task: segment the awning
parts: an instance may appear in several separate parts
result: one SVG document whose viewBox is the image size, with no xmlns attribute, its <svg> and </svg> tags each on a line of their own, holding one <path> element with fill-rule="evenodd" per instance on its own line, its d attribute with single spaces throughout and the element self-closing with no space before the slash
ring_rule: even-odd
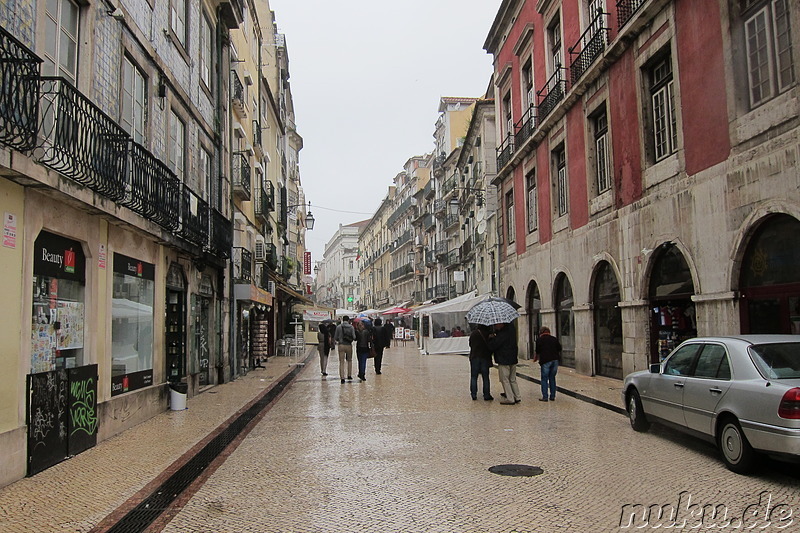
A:
<svg viewBox="0 0 800 533">
<path fill-rule="evenodd" d="M 425 314 L 451 312 L 462 312 L 466 313 L 469 309 L 479 301 L 485 298 L 485 296 L 477 296 L 477 291 L 473 290 L 468 293 L 426 308 L 423 312 Z"/>
<path fill-rule="evenodd" d="M 307 304 L 313 304 L 313 301 L 306 297 L 289 286 L 284 282 L 276 280 L 275 282 L 276 286 L 276 290 L 280 291 L 294 299 Z"/>
<path fill-rule="evenodd" d="M 402 307 L 404 308 L 408 306 L 408 304 L 412 302 L 414 300 L 410 300 L 408 301 L 404 301 L 377 311 L 377 314 L 382 314 L 395 308 Z"/>
</svg>

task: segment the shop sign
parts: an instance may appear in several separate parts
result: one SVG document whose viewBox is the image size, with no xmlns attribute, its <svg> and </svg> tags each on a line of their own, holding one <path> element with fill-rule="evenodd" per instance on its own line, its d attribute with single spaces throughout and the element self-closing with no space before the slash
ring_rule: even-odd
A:
<svg viewBox="0 0 800 533">
<path fill-rule="evenodd" d="M 3 247 L 16 248 L 17 218 L 15 214 L 6 212 L 4 215 Z"/>
<path fill-rule="evenodd" d="M 304 275 L 310 275 L 311 273 L 311 264 L 312 262 L 311 257 L 311 253 L 310 251 L 306 251 L 305 253 L 304 251 Z"/>
<path fill-rule="evenodd" d="M 53 278 L 76 281 L 85 283 L 85 256 L 80 242 L 53 234 L 46 231 L 41 231 L 34 244 L 34 274 Z"/>
<path fill-rule="evenodd" d="M 153 369 L 116 376 L 112 376 L 111 381 L 111 397 L 115 396 L 153 385 Z"/>
<path fill-rule="evenodd" d="M 107 252 L 105 244 L 99 244 L 98 264 L 98 268 L 102 269 L 106 269 L 107 259 Z"/>
<path fill-rule="evenodd" d="M 155 279 L 155 265 L 117 253 L 114 253 L 114 260 L 113 271 L 117 273 L 154 281 Z"/>
<path fill-rule="evenodd" d="M 311 310 L 307 309 L 303 311 L 303 321 L 320 321 L 331 318 L 329 311 L 319 310 Z"/>
</svg>

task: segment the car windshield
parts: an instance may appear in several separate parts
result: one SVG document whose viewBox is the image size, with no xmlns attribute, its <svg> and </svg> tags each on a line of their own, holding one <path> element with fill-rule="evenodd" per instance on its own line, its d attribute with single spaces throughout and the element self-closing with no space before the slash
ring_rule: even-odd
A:
<svg viewBox="0 0 800 533">
<path fill-rule="evenodd" d="M 761 373 L 768 379 L 800 379 L 800 342 L 766 344 L 749 346 L 749 350 Z"/>
</svg>

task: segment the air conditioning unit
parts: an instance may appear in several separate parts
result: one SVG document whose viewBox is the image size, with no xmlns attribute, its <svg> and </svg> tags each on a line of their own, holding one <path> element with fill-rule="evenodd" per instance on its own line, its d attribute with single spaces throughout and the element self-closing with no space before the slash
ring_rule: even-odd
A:
<svg viewBox="0 0 800 533">
<path fill-rule="evenodd" d="M 251 73 L 248 71 L 244 71 L 243 76 L 245 82 L 248 86 L 252 86 L 254 82 Z"/>
<path fill-rule="evenodd" d="M 255 260 L 258 262 L 266 262 L 266 247 L 263 238 L 261 239 L 257 239 L 255 245 Z"/>
</svg>

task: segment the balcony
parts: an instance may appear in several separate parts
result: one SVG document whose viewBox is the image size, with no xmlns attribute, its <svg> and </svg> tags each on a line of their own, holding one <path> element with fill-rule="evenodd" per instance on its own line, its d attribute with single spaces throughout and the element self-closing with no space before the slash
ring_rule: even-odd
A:
<svg viewBox="0 0 800 533">
<path fill-rule="evenodd" d="M 205 247 L 209 232 L 209 207 L 207 202 L 201 198 L 187 187 L 183 184 L 181 198 L 181 223 L 177 233 L 181 237 L 187 241 L 201 247 Z"/>
<path fill-rule="evenodd" d="M 444 199 L 436 199 L 434 202 L 434 214 L 437 216 L 441 216 L 446 213 L 447 203 Z"/>
<path fill-rule="evenodd" d="M 241 118 L 247 118 L 245 96 L 244 91 L 244 87 L 237 72 L 233 71 L 231 73 L 232 80 L 231 81 L 231 86 L 232 108 L 238 113 Z"/>
<path fill-rule="evenodd" d="M 219 3 L 219 9 L 220 17 L 225 23 L 229 29 L 236 29 L 244 20 L 244 15 L 243 0 L 229 0 L 227 1 L 223 1 Z"/>
<path fill-rule="evenodd" d="M 232 277 L 235 284 L 250 284 L 252 281 L 252 276 L 253 264 L 251 251 L 245 248 L 239 247 L 232 248 Z"/>
<path fill-rule="evenodd" d="M 536 93 L 539 99 L 538 112 L 539 122 L 543 121 L 565 97 L 566 93 L 566 82 L 563 75 L 564 68 L 559 66 L 550 78 L 546 83 L 544 88 Z"/>
<path fill-rule="evenodd" d="M 253 145 L 255 152 L 259 158 L 263 156 L 262 135 L 262 129 L 259 121 L 252 121 L 253 141 Z"/>
<path fill-rule="evenodd" d="M 129 136 L 124 130 L 67 81 L 61 78 L 46 77 L 40 79 L 41 111 L 38 149 L 35 156 L 38 162 L 114 201 L 122 200 L 125 194 L 126 154 Z"/>
<path fill-rule="evenodd" d="M 391 227 L 396 222 L 412 207 L 411 201 L 411 197 L 404 200 L 397 208 L 392 215 L 388 218 L 387 222 L 387 226 Z"/>
<path fill-rule="evenodd" d="M 262 184 L 258 184 L 255 189 L 254 200 L 254 212 L 256 219 L 260 221 L 263 224 L 269 224 L 269 213 L 270 211 L 269 206 L 270 204 L 267 192 Z"/>
<path fill-rule="evenodd" d="M 516 134 L 515 135 L 515 142 L 516 146 L 521 148 L 525 143 L 533 134 L 535 130 L 537 121 L 537 107 L 532 104 L 515 125 Z"/>
<path fill-rule="evenodd" d="M 425 265 L 429 267 L 435 266 L 437 261 L 436 260 L 436 256 L 435 252 L 430 250 L 426 250 L 424 254 L 425 261 Z"/>
<path fill-rule="evenodd" d="M 449 251 L 447 257 L 447 261 L 446 265 L 448 268 L 453 267 L 459 266 L 461 261 L 460 258 L 459 248 L 456 248 Z"/>
<path fill-rule="evenodd" d="M 39 66 L 42 61 L 30 50 L 0 26 L 0 142 L 19 151 L 28 151 L 34 149 L 38 129 L 39 95 Z"/>
<path fill-rule="evenodd" d="M 445 217 L 443 226 L 445 230 L 450 229 L 455 226 L 459 224 L 459 216 L 456 214 L 449 214 Z"/>
<path fill-rule="evenodd" d="M 474 255 L 473 238 L 470 234 L 465 240 L 461 247 L 460 251 L 461 257 L 465 260 L 470 258 Z"/>
<path fill-rule="evenodd" d="M 402 266 L 401 267 L 390 272 L 390 282 L 399 281 L 408 277 L 414 272 L 410 263 Z"/>
<path fill-rule="evenodd" d="M 209 252 L 213 255 L 226 259 L 230 257 L 233 240 L 233 229 L 231 221 L 226 218 L 221 212 L 215 209 L 211 209 L 210 223 L 211 225 L 210 233 Z"/>
<path fill-rule="evenodd" d="M 411 240 L 413 235 L 411 230 L 407 230 L 402 234 L 398 237 L 396 241 L 397 249 Z"/>
<path fill-rule="evenodd" d="M 498 172 L 510 162 L 515 152 L 515 136 L 509 132 L 501 144 L 496 150 L 497 156 L 496 155 Z"/>
<path fill-rule="evenodd" d="M 616 5 L 617 9 L 618 27 L 620 30 L 648 0 L 618 0 Z"/>
<path fill-rule="evenodd" d="M 435 217 L 429 213 L 424 216 L 422 223 L 422 229 L 426 232 L 435 227 Z"/>
<path fill-rule="evenodd" d="M 234 195 L 242 200 L 250 200 L 251 196 L 251 169 L 247 152 L 234 152 L 232 155 L 232 169 L 231 176 Z"/>
<path fill-rule="evenodd" d="M 435 255 L 438 257 L 446 256 L 448 251 L 447 242 L 445 241 L 441 241 L 436 243 L 435 248 Z"/>
<path fill-rule="evenodd" d="M 445 197 L 455 190 L 456 180 L 454 176 L 450 177 L 443 182 L 441 194 L 443 198 Z"/>
<path fill-rule="evenodd" d="M 437 284 L 434 289 L 434 297 L 437 298 L 445 298 L 445 299 L 449 298 L 450 292 L 450 286 L 447 284 Z"/>
<path fill-rule="evenodd" d="M 165 164 L 140 145 L 129 139 L 128 156 L 128 178 L 125 195 L 120 204 L 128 208 L 147 219 L 171 231 L 178 230 L 180 223 L 180 205 L 179 201 L 181 184 L 173 172 Z"/>
<path fill-rule="evenodd" d="M 604 17 L 608 14 L 599 12 L 583 33 L 576 44 L 568 50 L 572 60 L 570 68 L 571 80 L 572 85 L 575 85 L 581 77 L 591 65 L 602 53 L 606 49 L 608 28 L 604 27 Z"/>
</svg>

